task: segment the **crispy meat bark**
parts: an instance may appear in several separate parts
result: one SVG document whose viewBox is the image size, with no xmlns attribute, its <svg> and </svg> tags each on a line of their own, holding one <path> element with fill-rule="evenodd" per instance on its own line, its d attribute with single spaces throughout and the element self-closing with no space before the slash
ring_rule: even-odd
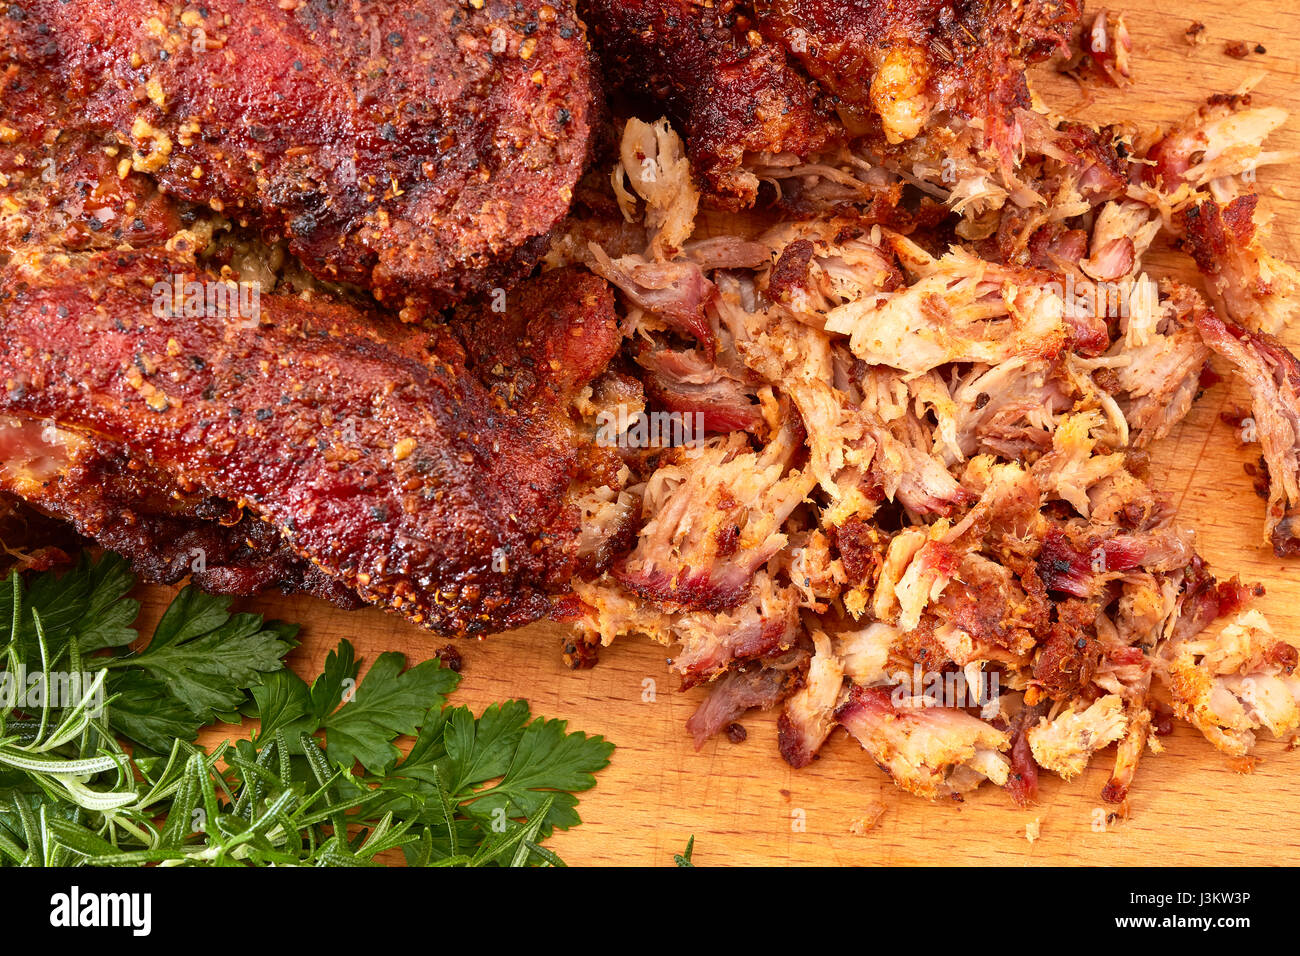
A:
<svg viewBox="0 0 1300 956">
<path fill-rule="evenodd" d="M 765 42 L 749 27 L 752 22 L 730 1 L 708 6 L 684 0 L 583 0 L 578 11 L 594 32 L 606 78 L 626 92 L 652 100 L 651 112 L 666 109 L 685 135 L 693 163 L 715 201 L 726 208 L 744 208 L 757 198 L 758 178 L 741 166 L 747 154 L 790 152 L 805 157 L 833 142 L 838 133 L 828 111 L 817 103 L 816 87 L 802 75 L 779 45 Z"/>
<path fill-rule="evenodd" d="M 138 574 L 154 583 L 175 583 L 187 577 L 208 592 L 248 597 L 272 588 L 287 592 L 304 591 L 348 610 L 362 605 L 356 595 L 293 552 L 270 525 L 250 516 L 232 503 L 177 486 L 166 473 L 131 456 L 120 446 L 99 436 L 57 428 L 46 421 L 14 415 L 0 415 L 0 490 L 45 515 L 69 521 L 79 533 L 129 558 Z"/>
<path fill-rule="evenodd" d="M 183 9 L 160 0 L 129 0 L 68 4 L 52 0 L 25 0 L 9 6 L 7 45 L 26 70 L 48 74 L 83 126 L 119 145 L 122 168 L 150 173 L 172 196 L 208 205 L 232 219 L 289 241 L 289 248 L 320 278 L 366 285 L 389 307 L 441 305 L 519 278 L 543 250 L 547 235 L 565 213 L 587 158 L 593 108 L 598 101 L 583 27 L 563 0 L 468 5 L 450 0 L 341 3 L 219 0 Z"/>
<path fill-rule="evenodd" d="M 973 0 L 957 4 L 941 0 L 909 0 L 899 3 L 844 3 L 839 0 L 724 0 L 706 5 L 683 0 L 583 0 L 578 9 L 593 29 L 606 74 L 637 99 L 650 101 L 649 112 L 664 111 L 682 128 L 693 163 L 714 203 L 730 208 L 752 206 L 757 198 L 760 176 L 745 166 L 783 156 L 803 159 L 860 136 L 876 149 L 896 146 L 917 139 L 932 124 L 941 129 L 969 122 L 982 130 L 982 143 L 1009 172 L 1024 138 L 1014 110 L 1030 106 L 1024 67 L 1064 48 L 1080 14 L 1078 0 Z M 951 132 L 937 136 L 936 152 L 952 139 Z"/>
<path fill-rule="evenodd" d="M 945 111 L 1009 126 L 1011 106 L 1024 99 L 1024 66 L 1065 48 L 1080 11 L 1078 0 L 1033 0 L 1023 3 L 999 0 L 953 3 L 948 0 L 908 0 L 892 3 L 845 3 L 840 0 L 755 0 L 753 7 L 760 33 L 786 49 L 834 100 L 835 109 L 851 131 L 872 133 L 895 145 L 919 134 L 935 111 Z"/>
<path fill-rule="evenodd" d="M 611 450 L 596 448 L 568 411 L 575 392 L 605 367 L 617 344 L 612 295 L 601 279 L 574 271 L 553 272 L 512 292 L 505 306 L 521 336 L 486 365 L 472 356 L 479 330 L 471 314 L 459 315 L 450 325 L 405 325 L 346 306 L 290 296 L 262 296 L 258 319 L 207 315 L 185 318 L 158 307 L 157 280 L 202 278 L 183 254 L 133 251 L 14 261 L 0 280 L 2 412 L 44 420 L 75 433 L 110 436 L 130 457 L 182 489 L 230 502 L 272 526 L 294 552 L 369 603 L 385 605 L 440 633 L 479 632 L 520 625 L 547 613 L 551 594 L 564 589 L 578 562 L 579 496 L 608 481 L 621 464 Z M 502 379 L 496 367 L 529 369 L 528 378 Z"/>
</svg>

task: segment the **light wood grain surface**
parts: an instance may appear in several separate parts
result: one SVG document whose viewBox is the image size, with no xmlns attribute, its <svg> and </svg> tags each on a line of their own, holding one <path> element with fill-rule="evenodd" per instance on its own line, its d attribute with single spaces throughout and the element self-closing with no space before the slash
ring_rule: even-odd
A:
<svg viewBox="0 0 1300 956">
<path fill-rule="evenodd" d="M 478 642 L 457 642 L 466 663 L 456 701 L 476 708 L 507 697 L 527 698 L 536 711 L 616 742 L 614 761 L 579 805 L 584 825 L 555 837 L 551 845 L 572 864 L 666 865 L 693 834 L 700 865 L 745 864 L 1300 864 L 1300 755 L 1273 741 L 1261 743 L 1255 771 L 1243 774 L 1192 730 L 1180 725 L 1161 756 L 1146 755 L 1135 783 L 1127 821 L 1109 820 L 1099 795 L 1112 762 L 1109 750 L 1084 775 L 1068 783 L 1044 773 L 1039 806 L 1028 811 L 1015 808 L 1002 791 L 986 787 L 961 803 L 928 803 L 898 792 L 852 739 L 837 731 L 811 768 L 794 772 L 776 754 L 775 714 L 749 716 L 747 741 L 738 745 L 717 738 L 695 753 L 683 726 L 704 690 L 681 694 L 665 666 L 665 648 L 631 639 L 607 649 L 595 670 L 571 673 L 559 660 L 563 628 L 543 624 Z M 1070 80 L 1036 72 L 1034 85 L 1055 109 L 1093 119 L 1165 124 L 1182 117 L 1211 92 L 1228 91 L 1263 73 L 1256 100 L 1300 112 L 1300 10 L 1289 0 L 1135 0 L 1122 8 L 1135 41 L 1136 83 L 1126 91 L 1091 89 L 1087 96 Z M 1173 495 L 1215 571 L 1265 583 L 1269 593 L 1258 603 L 1278 631 L 1300 628 L 1300 562 L 1281 562 L 1260 544 L 1263 507 L 1242 467 L 1259 452 L 1239 445 L 1218 413 L 1245 400 L 1244 391 L 1224 384 L 1214 387 L 1154 456 L 1159 485 Z M 317 673 L 329 648 L 346 636 L 367 659 L 393 648 L 421 660 L 445 643 L 381 611 L 339 612 L 299 596 L 249 602 L 254 610 L 306 624 L 293 666 L 306 676 Z M 1300 171 L 1283 167 L 1260 174 L 1261 187 L 1276 215 L 1273 249 L 1293 263 L 1300 263 L 1291 233 L 1300 225 Z M 1264 45 L 1268 53 L 1239 61 L 1223 54 L 1229 39 Z M 1150 258 L 1150 271 L 1185 271 L 1188 263 L 1171 249 Z M 886 808 L 877 827 L 860 836 L 851 832 L 852 823 L 879 803 Z M 1193 19 L 1206 23 L 1209 42 L 1193 50 L 1182 35 Z M 1273 141 L 1283 148 L 1300 149 L 1300 114 Z M 171 592 L 142 588 L 147 613 L 156 614 Z M 1026 825 L 1037 822 L 1041 832 L 1035 843 L 1026 840 Z M 1300 346 L 1300 329 L 1287 339 Z"/>
</svg>

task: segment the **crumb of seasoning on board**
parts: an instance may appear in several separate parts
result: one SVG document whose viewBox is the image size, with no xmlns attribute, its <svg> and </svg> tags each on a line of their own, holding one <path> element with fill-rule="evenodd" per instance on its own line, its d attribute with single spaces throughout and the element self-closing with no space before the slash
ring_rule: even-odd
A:
<svg viewBox="0 0 1300 956">
<path fill-rule="evenodd" d="M 1185 41 L 1192 46 L 1198 46 L 1206 44 L 1209 38 L 1207 34 L 1207 29 L 1205 24 L 1199 21 L 1193 21 L 1184 33 Z"/>
<path fill-rule="evenodd" d="M 1041 830 L 1041 818 L 1037 818 L 1025 824 L 1025 838 L 1031 845 L 1039 838 Z"/>
<path fill-rule="evenodd" d="M 876 828 L 886 811 L 885 805 L 880 802 L 874 802 L 863 815 L 852 820 L 849 826 L 849 832 L 854 835 L 864 835 Z"/>
<path fill-rule="evenodd" d="M 1239 59 L 1243 59 L 1249 56 L 1252 52 L 1258 55 L 1263 55 L 1267 53 L 1267 49 L 1261 44 L 1257 44 L 1252 45 L 1242 41 L 1228 41 L 1225 46 L 1225 55 Z"/>
<path fill-rule="evenodd" d="M 1250 411 L 1238 404 L 1233 404 L 1219 414 L 1220 420 L 1231 428 L 1236 429 L 1241 429 L 1242 425 L 1250 418 Z M 1248 443 L 1243 440 L 1243 444 Z"/>
<path fill-rule="evenodd" d="M 726 726 L 726 734 L 731 743 L 738 744 L 744 742 L 747 738 L 747 731 L 742 725 L 736 722 L 733 722 Z"/>
<path fill-rule="evenodd" d="M 1231 770 L 1239 774 L 1250 774 L 1254 772 L 1259 762 L 1259 758 L 1255 756 L 1247 755 L 1242 756 L 1229 759 L 1228 764 Z"/>
<path fill-rule="evenodd" d="M 451 644 L 446 644 L 438 652 L 438 656 L 446 667 L 453 672 L 459 673 L 463 666 L 463 659 L 461 654 L 457 648 Z"/>
</svg>

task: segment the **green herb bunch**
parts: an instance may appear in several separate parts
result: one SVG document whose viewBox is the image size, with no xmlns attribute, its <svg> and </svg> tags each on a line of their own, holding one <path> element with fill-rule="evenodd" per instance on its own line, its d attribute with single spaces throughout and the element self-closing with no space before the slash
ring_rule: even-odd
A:
<svg viewBox="0 0 1300 956">
<path fill-rule="evenodd" d="M 341 641 L 311 685 L 285 667 L 285 656 L 296 644 L 297 626 L 230 611 L 229 601 L 186 588 L 172 601 L 144 647 L 134 626 L 140 604 L 127 596 L 136 583 L 122 559 L 109 555 L 61 574 L 12 573 L 0 588 L 0 864 L 33 866 L 238 865 L 372 866 L 404 859 L 410 865 L 563 865 L 543 843 L 553 832 L 580 824 L 577 794 L 592 787 L 614 748 L 602 738 L 568 731 L 565 721 L 533 718 L 526 701 L 506 701 L 480 714 L 446 704 L 461 677 L 434 659 L 408 667 L 401 653 L 381 653 L 359 684 L 360 663 L 350 642 Z M 217 723 L 236 724 L 248 717 L 261 719 L 256 734 L 205 751 L 195 744 L 201 729 Z M 406 754 L 396 745 L 403 737 L 412 741 Z"/>
</svg>

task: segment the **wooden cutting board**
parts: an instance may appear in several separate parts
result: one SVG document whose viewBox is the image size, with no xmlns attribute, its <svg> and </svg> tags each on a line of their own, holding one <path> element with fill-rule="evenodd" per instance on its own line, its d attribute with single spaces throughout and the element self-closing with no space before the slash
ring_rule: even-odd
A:
<svg viewBox="0 0 1300 956">
<path fill-rule="evenodd" d="M 631 638 L 606 649 L 596 669 L 571 673 L 560 662 L 561 627 L 539 625 L 479 642 L 457 642 L 466 666 L 454 701 L 476 708 L 510 697 L 527 698 L 536 713 L 569 719 L 571 728 L 604 735 L 618 745 L 612 763 L 580 804 L 583 826 L 556 836 L 551 845 L 571 864 L 668 865 L 694 834 L 698 864 L 1299 864 L 1300 755 L 1273 741 L 1261 743 L 1254 772 L 1246 773 L 1181 724 L 1161 756 L 1145 756 L 1131 796 L 1128 820 L 1107 819 L 1114 809 L 1099 800 L 1113 752 L 1105 752 L 1084 775 L 1068 783 L 1044 773 L 1039 806 L 1018 810 L 999 789 L 983 788 L 962 802 L 927 803 L 898 791 L 852 739 L 837 731 L 812 767 L 795 772 L 778 758 L 774 713 L 745 718 L 748 740 L 738 745 L 717 738 L 695 753 L 683 725 L 705 691 L 678 693 L 661 647 Z M 1300 112 L 1300 12 L 1287 0 L 1132 0 L 1123 9 L 1135 42 L 1135 85 L 1126 91 L 1092 89 L 1087 95 L 1069 79 L 1036 73 L 1035 86 L 1058 111 L 1103 121 L 1170 122 L 1188 113 L 1211 92 L 1229 91 L 1262 74 L 1256 100 Z M 1223 384 L 1210 389 L 1191 415 L 1154 453 L 1158 485 L 1174 497 L 1186 522 L 1199 531 L 1199 549 L 1218 573 L 1265 583 L 1269 593 L 1258 604 L 1280 633 L 1300 628 L 1300 562 L 1281 562 L 1261 545 L 1263 506 L 1243 468 L 1259 451 L 1241 446 L 1219 413 L 1246 400 L 1243 390 Z M 422 660 L 445 643 L 381 611 L 339 612 L 304 597 L 250 601 L 251 609 L 305 624 L 293 665 L 307 677 L 318 673 L 327 651 L 346 636 L 368 660 L 390 648 Z M 1261 186 L 1276 217 L 1273 251 L 1300 265 L 1290 231 L 1300 225 L 1300 170 L 1285 166 L 1261 174 Z M 1149 270 L 1187 271 L 1187 261 L 1170 249 L 1148 259 Z M 1268 50 L 1241 60 L 1225 56 L 1225 43 L 1236 39 Z M 1300 115 L 1274 141 L 1277 148 L 1300 149 Z M 1183 35 L 1194 18 L 1206 24 L 1208 43 L 1193 49 Z M 850 828 L 878 804 L 885 808 L 877 826 L 858 836 Z M 170 589 L 148 588 L 142 595 L 152 616 L 170 596 Z M 1036 842 L 1026 839 L 1027 824 L 1040 826 Z M 1287 338 L 1300 347 L 1299 328 Z"/>
</svg>

